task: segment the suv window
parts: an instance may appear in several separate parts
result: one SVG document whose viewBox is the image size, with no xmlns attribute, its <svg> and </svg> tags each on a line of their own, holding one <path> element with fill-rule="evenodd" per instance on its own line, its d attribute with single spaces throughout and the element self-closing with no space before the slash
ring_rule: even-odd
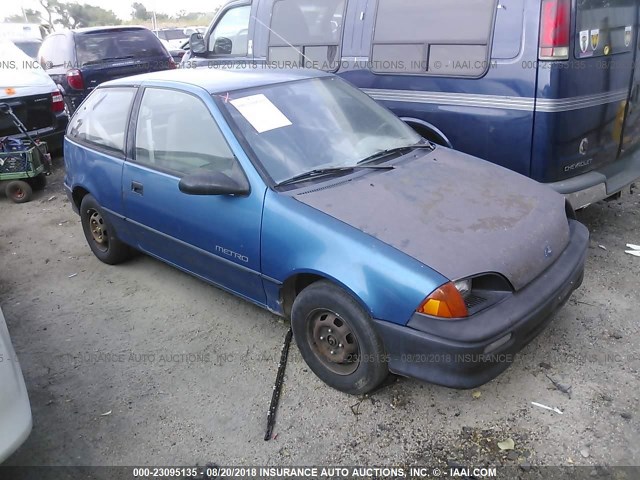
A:
<svg viewBox="0 0 640 480">
<path fill-rule="evenodd" d="M 124 144 L 126 133 L 126 127 L 130 108 L 136 92 L 135 88 L 102 88 L 93 92 L 80 107 L 73 116 L 68 129 L 68 135 L 73 139 L 89 142 L 116 152 L 124 152 Z"/>
<path fill-rule="evenodd" d="M 209 50 L 217 55 L 247 56 L 248 52 L 248 36 L 251 5 L 232 8 L 225 12 L 214 28 L 209 38 Z"/>
<path fill-rule="evenodd" d="M 194 172 L 199 169 L 222 172 L 234 178 L 242 174 L 233 154 L 206 105 L 198 98 L 187 93 L 157 88 L 146 88 L 143 96 L 137 121 L 135 141 L 135 161 L 180 176 Z"/>
<path fill-rule="evenodd" d="M 188 39 L 188 35 L 185 34 L 184 30 L 180 29 L 169 29 L 165 30 L 161 30 L 157 31 L 157 36 L 162 39 L 168 41 L 179 40 L 184 39 L 185 41 Z"/>
<path fill-rule="evenodd" d="M 346 0 L 328 0 L 321 2 L 314 0 L 276 0 L 273 6 L 269 39 L 268 62 L 284 66 L 303 66 L 329 71 L 336 71 L 339 65 L 341 56 L 340 49 Z"/>
<path fill-rule="evenodd" d="M 378 72 L 425 73 L 436 75 L 465 76 L 480 76 L 488 69 L 488 51 L 497 7 L 496 0 L 468 0 L 464 3 L 436 0 L 379 0 L 372 51 L 373 70 Z"/>
<path fill-rule="evenodd" d="M 76 35 L 76 50 L 79 65 L 95 64 L 107 60 L 128 58 L 153 57 L 166 56 L 164 49 L 158 38 L 149 30 L 113 30 L 111 31 L 101 31 Z"/>
</svg>

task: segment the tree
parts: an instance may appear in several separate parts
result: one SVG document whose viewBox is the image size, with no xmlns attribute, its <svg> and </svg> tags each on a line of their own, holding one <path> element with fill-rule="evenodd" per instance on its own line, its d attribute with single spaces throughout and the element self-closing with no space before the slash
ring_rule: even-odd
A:
<svg viewBox="0 0 640 480">
<path fill-rule="evenodd" d="M 69 3 L 65 4 L 55 2 L 53 6 L 55 14 L 60 17 L 54 21 L 66 28 L 72 29 L 83 27 L 113 25 L 119 25 L 121 22 L 112 11 L 86 4 Z"/>
<path fill-rule="evenodd" d="M 152 15 L 143 4 L 138 2 L 134 2 L 131 6 L 133 10 L 132 15 L 133 19 L 145 21 L 152 19 Z"/>
<path fill-rule="evenodd" d="M 43 20 L 40 12 L 32 9 L 24 9 L 22 14 L 18 14 L 7 17 L 3 20 L 6 22 L 21 23 L 41 23 Z"/>
</svg>

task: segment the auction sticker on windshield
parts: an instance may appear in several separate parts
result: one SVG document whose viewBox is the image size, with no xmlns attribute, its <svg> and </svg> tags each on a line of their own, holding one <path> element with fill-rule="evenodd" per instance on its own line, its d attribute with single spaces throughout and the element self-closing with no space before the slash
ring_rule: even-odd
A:
<svg viewBox="0 0 640 480">
<path fill-rule="evenodd" d="M 258 133 L 262 133 L 279 128 L 292 125 L 291 121 L 263 94 L 258 94 L 229 101 L 240 113 L 255 129 Z"/>
</svg>

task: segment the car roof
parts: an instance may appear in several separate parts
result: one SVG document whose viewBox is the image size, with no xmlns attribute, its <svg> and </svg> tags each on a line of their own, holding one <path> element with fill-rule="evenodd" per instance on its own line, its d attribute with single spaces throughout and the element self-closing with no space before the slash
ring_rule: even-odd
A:
<svg viewBox="0 0 640 480">
<path fill-rule="evenodd" d="M 87 27 L 75 29 L 70 32 L 77 34 L 91 33 L 105 31 L 120 31 L 143 30 L 149 30 L 148 28 L 143 26 L 129 25 L 118 25 L 114 26 L 105 26 Z"/>
<path fill-rule="evenodd" d="M 103 83 L 100 87 L 117 86 L 136 86 L 151 82 L 169 85 L 183 84 L 197 86 L 206 90 L 211 94 L 276 84 L 299 80 L 332 76 L 332 74 L 317 70 L 305 69 L 270 69 L 259 66 L 255 68 L 239 69 L 234 70 L 209 68 L 193 69 L 179 69 L 148 73 L 114 80 Z"/>
</svg>

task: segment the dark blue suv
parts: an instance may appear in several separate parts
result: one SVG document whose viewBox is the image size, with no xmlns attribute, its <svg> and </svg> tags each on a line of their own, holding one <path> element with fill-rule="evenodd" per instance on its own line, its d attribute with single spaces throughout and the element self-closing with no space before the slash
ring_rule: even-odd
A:
<svg viewBox="0 0 640 480">
<path fill-rule="evenodd" d="M 97 85 L 110 80 L 143 73 L 176 68 L 176 64 L 169 53 L 156 36 L 148 28 L 133 26 L 119 27 L 92 27 L 54 33 L 45 39 L 38 53 L 38 60 L 63 93 L 67 108 L 71 114 L 82 101 Z"/>
</svg>

